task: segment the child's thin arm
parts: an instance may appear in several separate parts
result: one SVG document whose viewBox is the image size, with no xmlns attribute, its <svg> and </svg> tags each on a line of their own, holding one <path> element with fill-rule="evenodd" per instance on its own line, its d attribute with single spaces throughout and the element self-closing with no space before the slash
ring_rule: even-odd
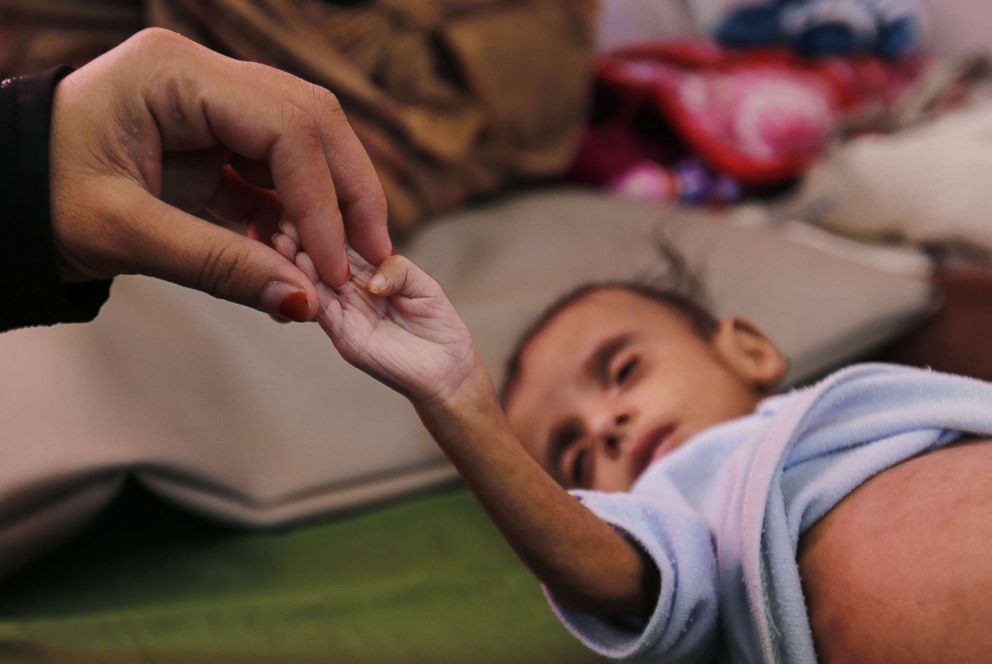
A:
<svg viewBox="0 0 992 664">
<path fill-rule="evenodd" d="M 305 253 L 296 254 L 298 243 L 291 228 L 285 228 L 288 234 L 275 236 L 272 244 L 316 282 L 322 303 L 318 321 L 346 360 L 409 398 L 439 445 L 450 458 L 516 552 L 559 601 L 568 606 L 598 615 L 647 614 L 660 587 L 656 568 L 638 549 L 568 494 L 532 459 L 510 432 L 497 401 L 490 378 L 477 357 L 469 333 L 437 283 L 409 261 L 394 255 L 376 270 L 353 252 L 348 253 L 354 277 L 342 287 L 333 290 L 318 282 L 316 272 Z"/>
<path fill-rule="evenodd" d="M 445 451 L 517 554 L 563 605 L 597 615 L 648 615 L 653 607 L 660 581 L 656 567 L 634 546 L 563 490 L 524 449 L 508 429 L 487 372 L 479 365 L 467 383 L 444 401 L 414 402 L 419 415 L 438 444 Z"/>
</svg>

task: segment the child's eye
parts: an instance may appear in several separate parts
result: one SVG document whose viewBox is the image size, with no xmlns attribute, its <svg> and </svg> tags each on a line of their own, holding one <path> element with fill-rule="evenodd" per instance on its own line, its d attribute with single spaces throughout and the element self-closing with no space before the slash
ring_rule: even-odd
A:
<svg viewBox="0 0 992 664">
<path fill-rule="evenodd" d="M 638 359 L 634 357 L 623 363 L 617 373 L 615 379 L 616 384 L 621 385 L 625 383 L 629 379 L 637 365 Z"/>
<path fill-rule="evenodd" d="M 574 486 L 582 486 L 586 477 L 589 456 L 588 455 L 588 449 L 581 449 L 575 456 L 572 468 L 572 478 Z"/>
<path fill-rule="evenodd" d="M 575 426 L 570 425 L 562 428 L 555 432 L 552 443 L 553 446 L 563 450 L 576 441 L 581 436 L 581 430 Z"/>
</svg>

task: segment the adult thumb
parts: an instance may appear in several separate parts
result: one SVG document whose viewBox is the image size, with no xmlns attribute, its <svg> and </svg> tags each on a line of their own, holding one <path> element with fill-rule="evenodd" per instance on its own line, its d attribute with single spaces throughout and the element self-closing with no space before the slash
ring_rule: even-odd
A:
<svg viewBox="0 0 992 664">
<path fill-rule="evenodd" d="M 217 297 L 296 321 L 312 320 L 318 310 L 318 296 L 314 285 L 301 270 L 269 246 L 198 218 L 168 204 L 144 192 L 135 192 L 129 203 L 128 225 L 132 232 L 123 249 L 129 253 L 127 262 L 134 272 L 159 278 L 202 291 Z"/>
</svg>

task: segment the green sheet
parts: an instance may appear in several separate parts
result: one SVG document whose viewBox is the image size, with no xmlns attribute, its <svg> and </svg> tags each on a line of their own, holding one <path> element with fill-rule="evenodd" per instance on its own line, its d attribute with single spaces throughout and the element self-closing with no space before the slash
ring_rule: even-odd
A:
<svg viewBox="0 0 992 664">
<path fill-rule="evenodd" d="M 459 486 L 284 532 L 254 533 L 214 525 L 175 509 L 132 486 L 76 540 L 0 586 L 0 659 L 81 658 L 90 661 L 277 661 L 412 662 L 597 662 L 556 623 L 536 583 L 515 557 L 469 493 Z"/>
</svg>

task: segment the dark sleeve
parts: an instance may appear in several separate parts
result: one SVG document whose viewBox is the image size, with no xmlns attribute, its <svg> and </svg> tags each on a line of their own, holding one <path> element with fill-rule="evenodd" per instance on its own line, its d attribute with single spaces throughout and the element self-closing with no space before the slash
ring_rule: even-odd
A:
<svg viewBox="0 0 992 664">
<path fill-rule="evenodd" d="M 82 322 L 92 320 L 109 294 L 110 280 L 97 281 L 74 285 L 64 285 L 58 273 L 51 227 L 49 185 L 49 134 L 55 86 L 73 69 L 63 66 L 36 75 L 3 80 L 0 84 L 0 331 L 35 325 L 50 325 L 61 322 Z"/>
</svg>

